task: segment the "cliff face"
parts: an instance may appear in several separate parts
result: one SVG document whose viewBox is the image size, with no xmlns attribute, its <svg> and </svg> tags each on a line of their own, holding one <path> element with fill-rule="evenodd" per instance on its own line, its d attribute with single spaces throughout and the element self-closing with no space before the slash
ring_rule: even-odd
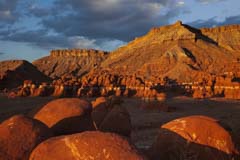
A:
<svg viewBox="0 0 240 160">
<path fill-rule="evenodd" d="M 201 30 L 202 34 L 203 34 L 217 42 L 219 46 L 220 46 L 228 50 L 230 50 L 234 52 L 239 52 L 240 50 L 240 25 L 231 25 L 227 26 L 224 26 L 212 28 L 202 28 Z"/>
<path fill-rule="evenodd" d="M 238 60 L 240 57 L 240 52 L 237 51 L 240 43 L 240 35 L 238 35 L 238 25 L 236 28 L 231 26 L 223 29 L 205 29 L 199 30 L 183 24 L 180 21 L 172 25 L 152 29 L 148 34 L 136 39 L 128 44 L 112 52 L 108 58 L 101 64 L 102 68 L 108 68 L 116 73 L 134 74 L 141 75 L 145 77 L 158 76 L 163 77 L 167 76 L 180 82 L 191 82 L 195 81 L 203 75 L 222 74 L 226 72 L 232 71 L 233 65 L 236 65 L 240 67 Z M 240 71 L 237 69 L 232 72 Z M 237 35 L 233 35 L 235 31 Z M 231 33 L 230 37 L 227 33 Z M 231 40 L 231 34 L 233 37 Z"/>
<path fill-rule="evenodd" d="M 9 88 L 13 88 L 17 87 L 22 84 L 24 80 L 30 80 L 34 81 L 38 83 L 50 81 L 50 78 L 49 78 L 42 73 L 34 66 L 30 63 L 24 60 L 10 60 L 8 61 L 4 61 L 0 62 L 0 89 Z"/>
<path fill-rule="evenodd" d="M 180 82 L 194 82 L 203 77 L 203 76 L 220 75 L 227 73 L 236 74 L 240 72 L 240 25 L 234 25 L 210 28 L 197 29 L 182 23 L 179 21 L 174 24 L 151 29 L 147 34 L 132 41 L 126 45 L 117 49 L 111 53 L 95 50 L 78 49 L 62 50 L 55 50 L 51 51 L 50 56 L 44 57 L 33 62 L 34 65 L 48 76 L 55 78 L 60 77 L 64 75 L 68 75 L 80 77 L 92 70 L 99 72 L 103 70 L 108 70 L 109 73 L 131 75 L 135 74 L 147 79 L 151 77 L 168 77 L 176 80 Z"/>
<path fill-rule="evenodd" d="M 205 28 L 199 30 L 178 22 L 175 24 L 152 29 L 144 36 L 137 38 L 123 47 L 121 47 L 110 53 L 96 50 L 77 49 L 63 50 L 55 50 L 51 51 L 50 55 L 34 61 L 33 64 L 41 71 L 47 75 L 55 79 L 50 86 L 44 85 L 37 86 L 34 84 L 26 85 L 20 91 L 20 95 L 37 95 L 72 96 L 98 96 L 119 95 L 161 99 L 161 92 L 169 92 L 174 95 L 180 94 L 189 95 L 193 93 L 193 97 L 198 98 L 202 98 L 216 96 L 223 96 L 230 98 L 239 99 L 240 69 L 240 43 L 239 26 L 226 26 L 209 29 Z"/>
<path fill-rule="evenodd" d="M 99 51 L 101 50 L 87 49 L 65 49 L 61 50 L 53 50 L 50 52 L 50 56 L 53 57 L 67 57 L 71 56 L 76 57 L 95 57 L 95 56 L 99 57 L 103 57 L 107 55 L 108 53 L 109 52 Z"/>
<path fill-rule="evenodd" d="M 89 50 L 85 49 L 70 49 L 68 50 L 53 50 L 50 52 L 50 56 L 44 57 L 40 59 L 34 61 L 33 64 L 41 71 L 46 75 L 52 77 L 50 78 L 55 78 L 63 76 L 76 76 L 78 77 L 89 72 L 92 69 L 98 67 L 101 62 L 108 57 L 108 52 L 101 51 L 90 49 Z"/>
</svg>

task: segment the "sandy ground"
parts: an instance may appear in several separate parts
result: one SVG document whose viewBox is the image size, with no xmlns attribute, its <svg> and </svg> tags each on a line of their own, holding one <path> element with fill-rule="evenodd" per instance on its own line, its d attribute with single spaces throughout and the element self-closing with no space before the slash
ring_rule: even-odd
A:
<svg viewBox="0 0 240 160">
<path fill-rule="evenodd" d="M 145 109 L 139 107 L 143 102 L 142 100 L 132 99 L 124 99 L 124 103 L 122 105 L 126 107 L 131 115 L 132 127 L 132 133 L 131 138 L 134 144 L 140 148 L 144 149 L 150 146 L 153 142 L 157 136 L 158 128 L 163 124 L 177 118 L 192 115 L 206 115 L 218 119 L 232 134 L 239 149 L 240 143 L 240 101 L 237 101 L 220 99 L 198 100 L 190 98 L 184 97 L 176 97 L 178 98 L 169 99 L 164 103 L 171 107 L 177 109 L 172 112 L 165 112 L 161 111 L 157 108 Z M 37 107 L 42 106 L 53 99 L 52 97 L 34 97 L 9 99 L 1 94 L 0 97 L 0 121 L 1 121 L 15 114 L 21 114 L 19 113 L 27 114 L 32 110 Z"/>
</svg>

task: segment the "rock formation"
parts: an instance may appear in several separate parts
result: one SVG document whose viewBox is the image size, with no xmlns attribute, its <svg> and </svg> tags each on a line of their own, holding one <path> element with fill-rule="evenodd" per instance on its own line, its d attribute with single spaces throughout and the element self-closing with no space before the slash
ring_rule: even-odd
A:
<svg viewBox="0 0 240 160">
<path fill-rule="evenodd" d="M 117 160 L 124 160 L 128 159 L 133 160 L 142 160 L 144 159 L 128 141 L 122 137 L 115 134 L 98 132 L 83 132 L 83 133 L 64 136 L 49 139 L 41 144 L 33 151 L 29 160 L 70 160 L 74 159 L 83 160 L 97 159 L 102 160 L 106 159 Z"/>
<path fill-rule="evenodd" d="M 131 132 L 131 119 L 129 114 L 126 108 L 125 107 L 120 105 L 121 102 L 122 101 L 115 97 L 105 98 L 101 97 L 96 99 L 97 100 L 92 103 L 94 104 L 94 108 L 92 112 L 92 118 L 98 130 L 106 132 L 111 132 L 119 134 L 123 136 L 130 136 Z"/>
<path fill-rule="evenodd" d="M 220 29 L 216 34 L 222 39 L 219 40 L 208 34 L 207 29 L 199 30 L 178 22 L 175 24 L 152 29 L 149 33 L 144 36 L 137 38 L 125 46 L 119 48 L 111 53 L 107 59 L 101 64 L 102 68 L 109 68 L 111 72 L 120 73 L 141 75 L 149 78 L 152 76 L 161 75 L 161 77 L 168 77 L 176 80 L 179 82 L 193 82 L 204 75 L 207 76 L 213 74 L 221 75 L 225 72 L 231 71 L 235 73 L 240 70 L 240 64 L 238 61 L 240 53 L 235 51 L 239 46 L 240 39 L 238 35 L 240 27 L 236 27 L 232 34 L 236 31 L 237 35 L 233 37 L 233 40 L 227 40 L 226 44 L 232 43 L 235 46 L 231 49 L 223 48 L 220 44 L 221 40 L 228 36 L 227 34 Z M 233 63 L 239 67 L 234 70 L 232 70 Z M 228 26 L 225 30 L 231 30 L 232 26 Z M 227 38 L 230 39 L 231 35 Z"/>
<path fill-rule="evenodd" d="M 90 103 L 84 100 L 83 100 L 76 98 L 64 98 L 60 99 L 54 100 L 48 103 L 44 106 L 38 109 L 38 111 L 34 114 L 34 118 L 44 123 L 50 128 L 52 129 L 55 135 L 71 134 L 76 133 L 77 133 L 88 130 L 93 130 L 95 129 L 93 125 L 93 123 L 91 119 L 91 115 L 92 107 Z"/>
<path fill-rule="evenodd" d="M 101 51 L 90 49 L 89 50 L 85 49 L 71 49 L 67 50 L 53 50 L 51 51 L 50 56 L 44 57 L 40 59 L 34 61 L 33 64 L 42 72 L 46 75 L 54 79 L 56 78 L 60 78 L 62 76 L 69 76 L 80 77 L 85 74 L 89 72 L 92 68 L 97 68 L 103 60 L 107 58 L 108 54 L 108 52 Z"/>
<path fill-rule="evenodd" d="M 237 50 L 238 52 L 240 51 L 240 47 L 239 43 L 240 39 L 240 25 L 231 25 L 229 26 L 223 26 L 212 28 L 202 28 L 201 30 L 202 34 L 203 34 L 217 42 L 219 46 L 220 46 L 227 49 L 227 50 L 231 50 L 236 52 Z"/>
<path fill-rule="evenodd" d="M 19 89 L 18 93 L 10 93 L 8 97 L 21 96 L 44 96 L 67 97 L 93 97 L 115 95 L 115 96 L 136 97 L 140 97 L 147 100 L 161 99 L 161 93 L 166 93 L 171 96 L 178 95 L 185 95 L 197 98 L 224 97 L 232 99 L 240 99 L 239 93 L 240 89 L 240 29 L 239 25 L 232 25 L 213 28 L 196 29 L 179 21 L 174 24 L 151 29 L 147 34 L 134 40 L 126 45 L 117 49 L 111 53 L 95 50 L 78 49 L 60 50 L 55 50 L 51 51 L 50 56 L 44 57 L 33 62 L 39 70 L 54 79 L 52 83 L 47 85 L 43 84 L 25 84 Z"/>
<path fill-rule="evenodd" d="M 52 135 L 49 128 L 47 126 L 40 122 L 36 120 L 26 117 L 22 115 L 16 115 L 6 120 L 0 124 L 0 160 L 28 160 L 30 154 L 35 147 L 44 140 L 48 138 Z"/>
<path fill-rule="evenodd" d="M 46 76 L 42 73 L 34 66 L 30 63 L 24 60 L 10 60 L 8 61 L 1 61 L 0 64 L 0 90 L 4 89 L 5 88 L 10 89 L 15 88 L 23 84 L 24 80 L 30 80 L 35 82 L 36 83 L 47 82 L 51 80 L 50 78 Z"/>
<path fill-rule="evenodd" d="M 159 131 L 158 138 L 149 150 L 149 154 L 152 160 L 156 159 L 173 160 L 182 159 L 187 160 L 193 159 L 216 160 L 230 160 L 239 153 L 238 152 L 235 147 L 230 134 L 214 119 L 209 117 L 203 116 L 188 116 L 190 117 L 185 117 L 174 120 L 161 126 Z"/>
</svg>

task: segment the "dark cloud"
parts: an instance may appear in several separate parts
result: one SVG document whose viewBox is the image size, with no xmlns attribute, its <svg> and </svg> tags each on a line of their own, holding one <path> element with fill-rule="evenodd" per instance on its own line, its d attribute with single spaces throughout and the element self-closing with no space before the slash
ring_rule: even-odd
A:
<svg viewBox="0 0 240 160">
<path fill-rule="evenodd" d="M 4 52 L 0 52 L 0 55 L 6 54 Z"/>
<path fill-rule="evenodd" d="M 201 3 L 204 4 L 208 4 L 214 2 L 225 1 L 227 0 L 196 0 L 196 1 Z"/>
<path fill-rule="evenodd" d="M 1 0 L 0 3 L 0 23 L 12 23 L 16 21 L 19 16 L 19 15 L 16 10 L 18 2 L 18 0 Z"/>
<path fill-rule="evenodd" d="M 58 9 L 52 9 L 60 12 L 57 14 L 55 13 L 46 18 L 43 18 L 42 24 L 47 28 L 51 28 L 56 32 L 65 34 L 66 36 L 70 36 L 79 35 L 91 38 L 107 38 L 118 39 L 124 41 L 128 41 L 147 32 L 151 27 L 166 24 L 168 24 L 170 19 L 176 16 L 180 11 L 176 6 L 177 4 L 172 0 L 151 0 L 147 1 L 141 0 L 131 0 L 133 1 L 125 0 L 81 0 L 57 0 L 55 6 Z"/>
<path fill-rule="evenodd" d="M 80 36 L 75 36 L 67 37 L 63 35 L 59 34 L 50 34 L 49 35 L 48 30 L 44 29 L 40 30 L 34 31 L 24 31 L 20 32 L 20 31 L 16 32 L 13 34 L 9 32 L 5 31 L 4 34 L 5 34 L 4 39 L 5 40 L 9 41 L 22 42 L 45 49 L 49 50 L 59 48 L 92 48 L 106 50 L 110 50 L 114 49 L 119 46 L 120 46 L 126 43 L 119 40 L 107 39 L 90 39 L 86 37 Z M 1 37 L 0 35 L 0 39 L 1 41 Z"/>
<path fill-rule="evenodd" d="M 25 10 L 21 14 L 21 16 L 30 17 L 38 20 L 37 24 L 38 28 L 34 30 L 29 30 L 29 28 L 25 28 L 17 29 L 11 26 L 0 30 L 0 39 L 5 40 L 19 42 L 25 42 L 45 49 L 60 48 L 67 48 L 76 47 L 105 49 L 110 50 L 124 44 L 128 41 L 145 34 L 148 30 L 154 26 L 157 26 L 169 23 L 170 19 L 177 16 L 181 12 L 181 8 L 175 0 L 126 0 L 72 0 L 55 0 L 54 4 L 46 7 L 32 3 L 27 3 L 23 0 L 21 10 Z M 6 10 L 6 8 L 11 8 L 11 10 L 16 10 L 17 0 L 13 0 L 11 5 L 2 7 Z"/>
<path fill-rule="evenodd" d="M 197 20 L 193 22 L 189 23 L 189 25 L 199 28 L 205 27 L 209 27 L 220 26 L 225 25 L 236 24 L 240 24 L 240 15 L 235 16 L 227 17 L 224 21 L 220 22 L 215 19 L 215 17 L 211 18 L 207 20 Z"/>
</svg>

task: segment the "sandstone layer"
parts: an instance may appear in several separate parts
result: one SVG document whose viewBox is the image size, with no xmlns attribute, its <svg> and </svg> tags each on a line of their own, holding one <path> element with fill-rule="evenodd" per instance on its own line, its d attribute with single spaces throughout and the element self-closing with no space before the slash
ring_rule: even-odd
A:
<svg viewBox="0 0 240 160">
<path fill-rule="evenodd" d="M 30 80 L 36 82 L 34 83 L 47 82 L 51 80 L 51 79 L 42 73 L 34 66 L 30 63 L 24 60 L 10 60 L 6 61 L 1 61 L 0 64 L 0 90 L 6 88 L 15 88 L 23 84 L 24 80 Z"/>
<path fill-rule="evenodd" d="M 111 53 L 109 57 L 103 62 L 101 66 L 110 70 L 116 73 L 135 74 L 147 77 L 155 76 L 168 77 L 176 80 L 179 82 L 193 82 L 204 75 L 208 76 L 211 75 L 220 75 L 226 72 L 233 72 L 236 74 L 240 72 L 240 54 L 239 50 L 240 38 L 239 34 L 240 30 L 240 26 L 228 26 L 220 28 L 198 30 L 187 25 L 183 24 L 180 21 L 172 25 L 151 29 L 149 33 L 132 41 L 125 46 L 119 48 Z"/>
<path fill-rule="evenodd" d="M 108 52 L 101 51 L 90 49 L 89 50 L 85 49 L 71 49 L 67 50 L 52 50 L 50 54 L 50 56 L 44 57 L 33 62 L 34 65 L 42 72 L 46 75 L 52 78 L 58 78 L 62 76 L 71 76 L 80 77 L 85 74 L 89 72 L 90 70 L 99 66 L 102 61 L 107 58 L 108 54 Z"/>
</svg>

